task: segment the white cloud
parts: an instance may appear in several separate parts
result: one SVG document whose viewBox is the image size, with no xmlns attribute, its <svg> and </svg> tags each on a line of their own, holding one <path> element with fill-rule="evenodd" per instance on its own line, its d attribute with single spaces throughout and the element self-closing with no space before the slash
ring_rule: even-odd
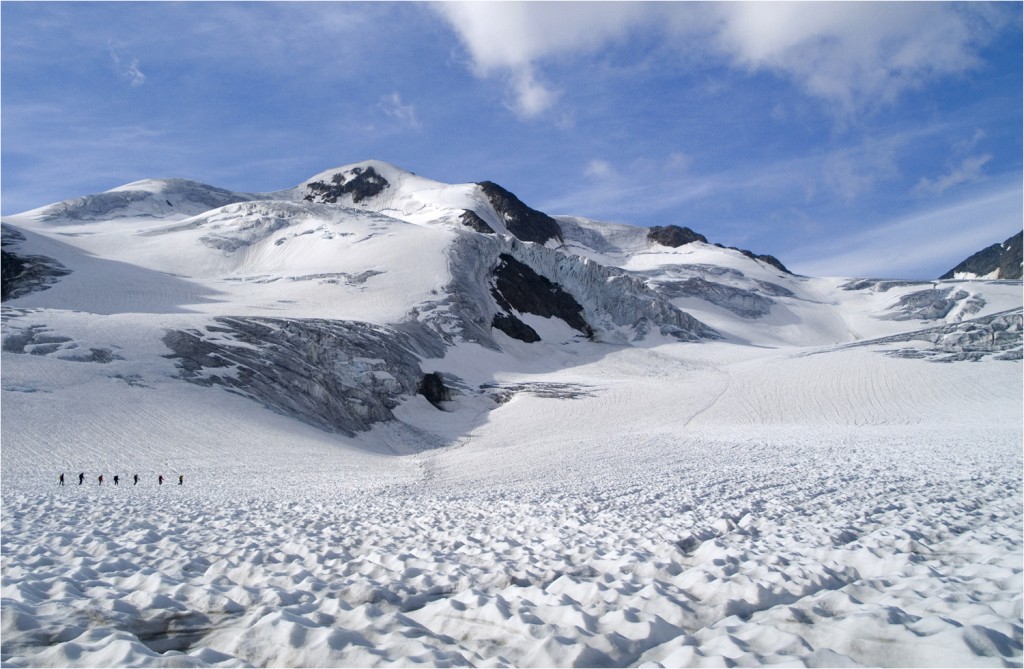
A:
<svg viewBox="0 0 1024 669">
<path fill-rule="evenodd" d="M 640 32 L 677 48 L 683 55 L 717 53 L 743 68 L 772 71 L 793 80 L 804 93 L 833 105 L 843 116 L 894 101 L 899 95 L 939 77 L 963 73 L 979 64 L 977 50 L 1004 20 L 1002 9 L 976 3 L 874 2 L 738 2 L 716 3 L 548 2 L 444 2 L 433 5 L 456 32 L 469 54 L 471 70 L 481 79 L 504 74 L 518 103 L 510 105 L 524 116 L 535 116 L 549 109 L 558 98 L 548 85 L 539 84 L 539 69 L 547 59 L 589 54 Z"/>
<path fill-rule="evenodd" d="M 879 103 L 890 102 L 903 92 L 938 76 L 961 73 L 977 65 L 976 46 L 982 35 L 972 7 L 950 3 L 804 3 L 744 2 L 715 5 L 722 17 L 717 36 L 718 47 L 733 58 L 734 62 L 751 68 L 774 70 L 792 78 L 805 92 L 838 105 L 848 112 Z"/>
<path fill-rule="evenodd" d="M 559 98 L 559 93 L 552 87 L 542 82 L 537 73 L 537 65 L 548 58 L 596 51 L 612 40 L 624 37 L 638 20 L 644 20 L 648 12 L 640 3 L 518 2 L 443 2 L 432 5 L 453 27 L 467 50 L 471 60 L 470 67 L 477 77 L 486 78 L 498 75 L 506 78 L 511 99 L 507 106 L 524 118 L 535 117 L 551 109 Z"/>
<path fill-rule="evenodd" d="M 434 4 L 435 9 L 446 18 L 459 35 L 470 54 L 473 66 L 480 75 L 487 76 L 496 70 L 509 69 L 516 70 L 549 56 L 566 53 L 589 52 L 598 50 L 610 40 L 619 38 L 628 33 L 638 21 L 646 20 L 650 10 L 641 4 L 627 2 L 591 3 L 569 2 L 454 2 Z"/>
<path fill-rule="evenodd" d="M 381 97 L 378 106 L 386 115 L 399 121 L 401 125 L 413 129 L 419 129 L 420 125 L 414 105 L 403 103 L 400 93 L 396 91 Z"/>
<path fill-rule="evenodd" d="M 115 73 L 131 87 L 138 87 L 145 83 L 146 77 L 139 67 L 139 59 L 129 54 L 122 55 L 119 51 L 112 43 L 108 43 L 108 52 L 114 67 Z"/>
<path fill-rule="evenodd" d="M 558 92 L 553 90 L 535 78 L 532 68 L 524 67 L 517 70 L 512 76 L 512 98 L 507 102 L 507 106 L 523 118 L 532 118 L 538 116 L 552 107 L 559 96 Z"/>
<path fill-rule="evenodd" d="M 985 178 L 981 168 L 992 159 L 991 155 L 985 154 L 965 158 L 960 164 L 952 169 L 948 174 L 934 179 L 922 178 L 912 190 L 914 195 L 941 195 L 951 188 L 962 184 L 978 182 Z"/>
</svg>

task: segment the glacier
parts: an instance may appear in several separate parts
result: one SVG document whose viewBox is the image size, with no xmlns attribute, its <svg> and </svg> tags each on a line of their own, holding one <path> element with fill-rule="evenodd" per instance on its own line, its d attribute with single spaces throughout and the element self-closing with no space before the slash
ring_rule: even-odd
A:
<svg viewBox="0 0 1024 669">
<path fill-rule="evenodd" d="M 2 354 L 0 663 L 4 666 L 799 666 L 1020 666 L 1022 661 L 1022 494 L 1022 293 L 1020 280 L 956 279 L 917 281 L 795 275 L 777 258 L 717 244 L 668 222 L 658 231 L 538 211 L 495 183 L 443 184 L 380 161 L 364 161 L 319 172 L 297 186 L 269 193 L 235 192 L 183 179 L 147 180 L 3 218 Z"/>
</svg>

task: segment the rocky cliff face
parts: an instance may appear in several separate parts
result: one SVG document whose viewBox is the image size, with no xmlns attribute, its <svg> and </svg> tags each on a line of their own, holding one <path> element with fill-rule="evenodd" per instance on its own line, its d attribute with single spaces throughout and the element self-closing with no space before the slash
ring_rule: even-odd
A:
<svg viewBox="0 0 1024 669">
<path fill-rule="evenodd" d="M 350 196 L 353 203 L 358 203 L 365 199 L 375 197 L 391 184 L 371 166 L 366 167 L 355 167 L 348 171 L 335 173 L 329 183 L 322 181 L 312 182 L 308 184 L 309 193 L 303 197 L 307 202 L 336 203 L 345 195 Z"/>
<path fill-rule="evenodd" d="M 1020 232 L 1000 244 L 994 244 L 974 254 L 940 277 L 940 280 L 960 278 L 985 278 L 1009 280 L 1018 280 L 1022 278 L 1022 266 L 1024 266 L 1024 232 Z"/>
<path fill-rule="evenodd" d="M 558 223 L 555 219 L 526 205 L 515 195 L 493 182 L 485 181 L 478 184 L 496 213 L 503 221 L 508 231 L 520 240 L 543 244 L 550 240 L 562 243 L 562 233 Z"/>
<path fill-rule="evenodd" d="M 20 243 L 25 241 L 25 237 L 19 232 L 4 224 L 0 229 L 0 246 L 8 248 L 1 249 L 2 260 L 0 267 L 2 274 L 2 283 L 0 283 L 0 300 L 5 301 L 16 298 L 37 290 L 44 290 L 64 276 L 71 272 L 57 261 L 45 256 L 25 254 L 19 250 Z"/>
<path fill-rule="evenodd" d="M 533 244 L 524 244 L 512 239 L 509 245 L 509 254 L 526 264 L 579 299 L 585 319 L 599 340 L 620 343 L 641 340 L 653 331 L 684 341 L 697 341 L 703 339 L 717 339 L 720 335 L 711 328 L 671 304 L 670 298 L 649 287 L 643 277 L 614 267 L 605 266 L 591 260 Z"/>
<path fill-rule="evenodd" d="M 649 229 L 647 237 L 651 242 L 660 244 L 664 246 L 675 248 L 697 241 L 707 243 L 707 238 L 703 235 L 699 234 L 687 227 L 681 227 L 674 225 L 667 226 L 654 226 Z"/>
<path fill-rule="evenodd" d="M 493 325 L 514 338 L 529 342 L 540 340 L 538 334 L 514 316 L 512 312 L 526 313 L 548 318 L 559 318 L 576 330 L 591 338 L 595 333 L 582 315 L 583 307 L 559 285 L 540 275 L 529 266 L 506 253 L 500 255 L 498 265 L 492 270 L 493 284 L 491 292 L 496 302 L 504 311 L 494 316 Z"/>
</svg>

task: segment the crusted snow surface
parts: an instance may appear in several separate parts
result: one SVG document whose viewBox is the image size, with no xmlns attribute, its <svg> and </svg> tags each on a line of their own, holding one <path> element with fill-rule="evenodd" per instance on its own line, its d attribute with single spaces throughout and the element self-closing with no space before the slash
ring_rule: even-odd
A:
<svg viewBox="0 0 1024 669">
<path fill-rule="evenodd" d="M 416 437 L 384 425 L 354 439 L 326 434 L 217 389 L 191 386 L 170 379 L 170 364 L 132 362 L 131 341 L 114 341 L 121 356 L 105 363 L 61 359 L 55 354 L 4 354 L 2 660 L 6 666 L 440 666 L 683 666 L 776 664 L 898 666 L 1019 666 L 1021 659 L 1021 396 L 1019 363 L 993 360 L 945 365 L 887 357 L 865 348 L 825 351 L 813 356 L 783 353 L 737 356 L 728 344 L 667 344 L 650 350 L 585 343 L 570 351 L 550 347 L 514 368 L 508 354 L 465 344 L 434 363 L 438 370 L 457 369 L 466 388 L 442 413 L 416 395 L 395 413 L 448 447 L 401 456 L 386 453 L 415 451 Z M 70 316 L 61 332 L 88 343 Z"/>
</svg>

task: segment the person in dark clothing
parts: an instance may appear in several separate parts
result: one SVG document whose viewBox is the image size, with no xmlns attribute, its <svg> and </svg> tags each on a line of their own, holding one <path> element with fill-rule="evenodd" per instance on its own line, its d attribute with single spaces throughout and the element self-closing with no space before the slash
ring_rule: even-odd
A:
<svg viewBox="0 0 1024 669">
<path fill-rule="evenodd" d="M 119 475 L 114 474 L 113 481 L 115 485 L 118 485 L 119 483 Z"/>
<path fill-rule="evenodd" d="M 85 475 L 84 472 L 79 474 L 79 485 L 81 485 L 83 484 Z"/>
<path fill-rule="evenodd" d="M 183 479 L 184 477 L 182 473 L 180 476 L 179 474 L 179 485 L 183 485 Z"/>
<path fill-rule="evenodd" d="M 163 483 L 164 478 L 161 473 L 158 478 L 159 485 L 162 485 Z"/>
<path fill-rule="evenodd" d="M 99 485 L 102 485 L 104 478 L 104 477 L 101 473 L 98 478 Z"/>
<path fill-rule="evenodd" d="M 139 483 L 139 478 L 138 474 L 134 474 L 134 484 L 132 485 L 137 485 L 138 481 Z"/>
<path fill-rule="evenodd" d="M 64 487 L 65 483 L 64 473 L 63 473 L 60 474 L 59 485 Z"/>
</svg>

